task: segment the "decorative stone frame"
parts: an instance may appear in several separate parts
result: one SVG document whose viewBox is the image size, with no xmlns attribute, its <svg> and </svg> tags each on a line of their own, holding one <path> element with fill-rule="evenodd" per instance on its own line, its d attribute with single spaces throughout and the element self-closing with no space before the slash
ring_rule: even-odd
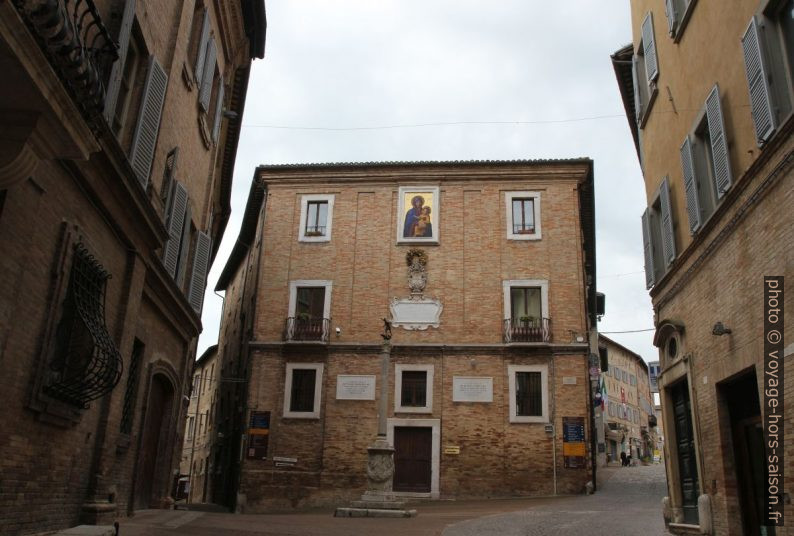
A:
<svg viewBox="0 0 794 536">
<path fill-rule="evenodd" d="M 333 194 L 310 194 L 301 196 L 301 208 L 298 238 L 299 242 L 328 242 L 331 240 L 332 232 L 333 212 L 335 195 Z M 326 225 L 326 233 L 322 236 L 306 236 L 305 230 L 308 213 L 308 203 L 311 201 L 326 201 L 328 205 L 328 209 Z"/>
<path fill-rule="evenodd" d="M 284 418 L 311 419 L 320 419 L 320 414 L 322 387 L 324 364 L 320 363 L 286 363 L 283 415 Z M 295 369 L 304 370 L 316 370 L 314 393 L 314 398 L 313 411 L 309 412 L 290 411 L 290 406 L 293 372 Z"/>
<path fill-rule="evenodd" d="M 398 203 L 396 227 L 396 242 L 399 244 L 417 244 L 421 243 L 430 244 L 438 244 L 440 235 L 439 220 L 439 216 L 441 208 L 440 189 L 438 186 L 401 186 L 398 190 Z M 431 223 L 433 227 L 433 232 L 431 237 L 411 237 L 407 238 L 403 237 L 405 216 L 410 207 L 405 207 L 405 193 L 415 193 L 417 194 L 428 193 L 433 195 L 434 206 L 431 212 Z"/>
<path fill-rule="evenodd" d="M 512 312 L 511 295 L 511 288 L 535 287 L 540 288 L 541 294 L 541 314 L 542 318 L 550 318 L 549 313 L 548 290 L 549 285 L 548 280 L 542 279 L 530 279 L 526 280 L 507 280 L 503 281 L 503 295 L 504 319 L 507 320 L 511 319 Z"/>
<path fill-rule="evenodd" d="M 395 378 L 394 382 L 395 388 L 394 402 L 395 408 L 395 413 L 432 413 L 433 397 L 434 365 L 414 364 L 395 364 Z M 427 373 L 426 384 L 426 405 L 422 407 L 408 406 L 402 406 L 401 402 L 402 380 L 402 373 L 405 371 L 424 371 Z"/>
<path fill-rule="evenodd" d="M 506 236 L 508 240 L 539 240 L 542 238 L 541 229 L 541 192 L 537 191 L 514 191 L 510 192 L 505 192 L 506 228 Z M 513 233 L 513 199 L 525 199 L 530 197 L 533 201 L 533 209 L 535 228 L 534 233 Z"/>
<path fill-rule="evenodd" d="M 387 441 L 390 446 L 394 447 L 394 431 L 395 427 L 428 427 L 432 429 L 431 450 L 431 487 L 429 493 L 413 492 L 394 492 L 395 495 L 405 497 L 426 498 L 437 499 L 441 496 L 439 492 L 440 470 L 440 419 L 389 418 L 387 421 Z"/>
<path fill-rule="evenodd" d="M 509 422 L 514 423 L 550 423 L 549 418 L 548 401 L 549 395 L 548 372 L 548 366 L 544 364 L 540 365 L 508 365 L 509 405 Z M 542 412 L 541 416 L 520 416 L 516 414 L 517 410 L 516 405 L 516 372 L 541 372 L 542 402 Z"/>
<path fill-rule="evenodd" d="M 288 317 L 294 317 L 295 315 L 297 300 L 297 289 L 300 287 L 321 287 L 325 288 L 324 301 L 323 318 L 330 319 L 331 302 L 331 298 L 333 282 L 329 280 L 292 280 L 289 284 L 289 288 Z"/>
</svg>

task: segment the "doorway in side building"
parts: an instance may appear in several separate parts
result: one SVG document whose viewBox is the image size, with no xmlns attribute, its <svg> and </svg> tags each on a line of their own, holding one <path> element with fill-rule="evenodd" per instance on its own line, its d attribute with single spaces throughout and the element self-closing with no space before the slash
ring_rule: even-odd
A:
<svg viewBox="0 0 794 536">
<path fill-rule="evenodd" d="M 393 489 L 395 493 L 407 496 L 438 498 L 439 494 L 440 432 L 440 419 L 390 418 L 387 422 L 387 441 L 395 448 L 394 457 L 395 471 L 393 481 Z"/>
<path fill-rule="evenodd" d="M 695 525 L 699 524 L 698 509 L 697 505 L 700 486 L 698 477 L 695 440 L 688 381 L 683 379 L 670 387 L 670 395 L 672 404 L 675 427 L 675 444 L 670 446 L 677 456 L 678 468 L 678 482 L 681 494 L 681 506 L 685 523 Z"/>
<path fill-rule="evenodd" d="M 764 441 L 757 378 L 754 368 L 717 385 L 721 415 L 727 410 L 727 418 L 731 426 L 723 427 L 722 434 L 730 438 L 722 444 L 732 444 L 732 452 L 726 452 L 727 456 L 733 455 L 737 490 L 744 535 L 760 535 L 775 536 L 775 527 L 763 527 L 764 501 L 763 491 L 767 476 Z"/>
</svg>

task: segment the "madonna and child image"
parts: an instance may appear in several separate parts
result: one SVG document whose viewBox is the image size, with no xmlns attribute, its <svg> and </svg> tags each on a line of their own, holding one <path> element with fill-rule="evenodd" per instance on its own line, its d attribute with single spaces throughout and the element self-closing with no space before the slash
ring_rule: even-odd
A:
<svg viewBox="0 0 794 536">
<path fill-rule="evenodd" d="M 401 189 L 400 202 L 400 214 L 404 215 L 400 225 L 398 238 L 402 241 L 436 241 L 438 204 L 437 199 L 437 189 L 424 191 L 406 190 Z"/>
</svg>

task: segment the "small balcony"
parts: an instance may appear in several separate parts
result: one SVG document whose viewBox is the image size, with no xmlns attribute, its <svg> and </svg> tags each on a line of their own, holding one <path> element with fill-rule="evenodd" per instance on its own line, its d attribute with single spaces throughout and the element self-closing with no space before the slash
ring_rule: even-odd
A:
<svg viewBox="0 0 794 536">
<path fill-rule="evenodd" d="M 284 341 L 291 342 L 314 342 L 327 343 L 329 339 L 329 335 L 331 322 L 329 318 L 318 318 L 288 317 L 285 322 L 284 335 Z"/>
<path fill-rule="evenodd" d="M 56 72 L 75 100 L 89 124 L 94 125 L 101 120 L 105 100 L 106 84 L 113 64 L 118 57 L 118 45 L 111 37 L 101 18 L 93 0 L 14 0 L 14 6 L 31 31 Z"/>
<path fill-rule="evenodd" d="M 505 343 L 547 343 L 551 342 L 550 318 L 529 318 L 527 319 L 504 319 L 504 339 Z"/>
</svg>

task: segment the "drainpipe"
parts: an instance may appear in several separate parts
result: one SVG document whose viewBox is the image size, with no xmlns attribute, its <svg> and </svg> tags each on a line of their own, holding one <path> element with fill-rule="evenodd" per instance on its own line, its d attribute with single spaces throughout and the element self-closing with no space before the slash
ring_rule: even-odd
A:
<svg viewBox="0 0 794 536">
<path fill-rule="evenodd" d="M 557 476 L 556 453 L 557 438 L 556 427 L 556 398 L 557 390 L 554 357 L 552 356 L 550 360 L 551 362 L 551 385 L 555 386 L 555 392 L 552 397 L 552 409 L 551 413 L 552 433 L 552 447 L 553 469 L 553 492 L 556 497 L 557 493 Z"/>
</svg>

